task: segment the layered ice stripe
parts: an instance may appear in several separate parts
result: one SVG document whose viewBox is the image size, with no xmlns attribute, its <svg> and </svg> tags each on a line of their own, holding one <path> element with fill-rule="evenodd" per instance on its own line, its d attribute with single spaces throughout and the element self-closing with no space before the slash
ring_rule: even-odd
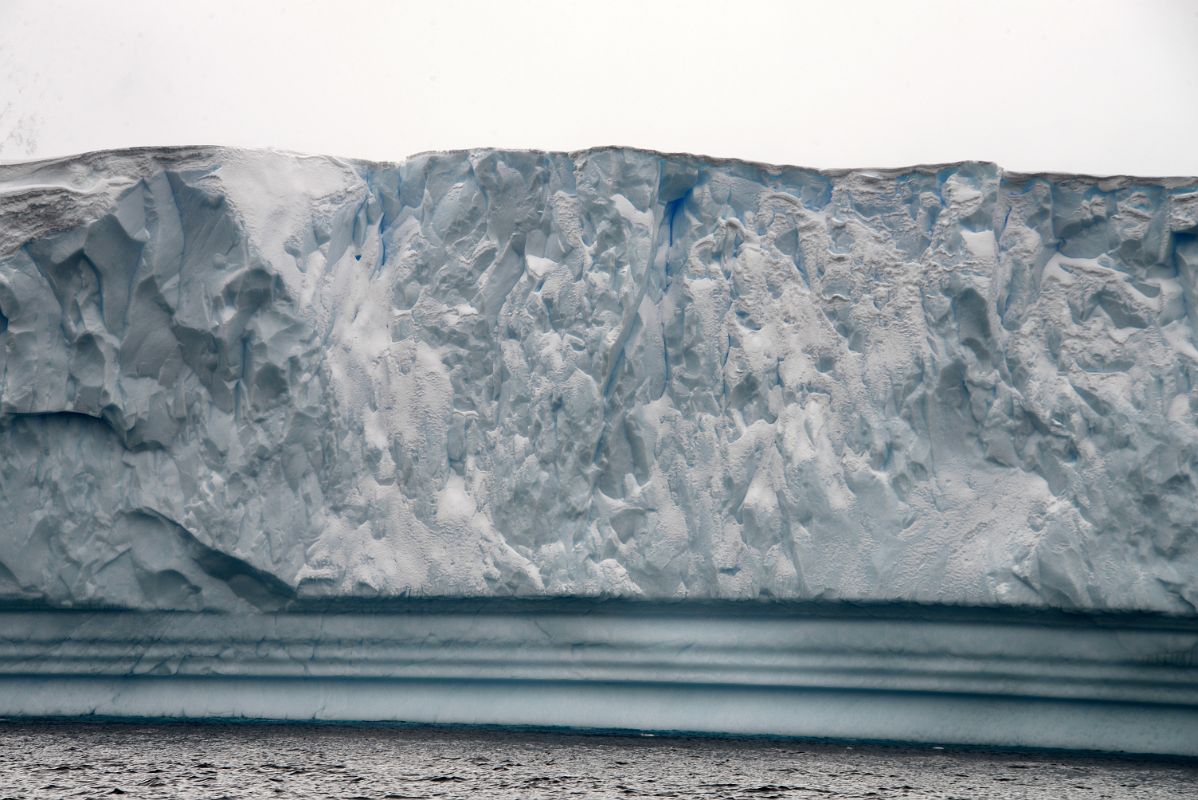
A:
<svg viewBox="0 0 1198 800">
<path fill-rule="evenodd" d="M 262 614 L 25 609 L 0 612 L 0 715 L 270 719 L 520 725 L 777 735 L 999 746 L 1047 747 L 1198 756 L 1198 622 L 1148 615 L 1091 615 L 930 607 L 540 599 L 531 602 L 414 600 L 363 607 L 311 608 Z"/>
</svg>

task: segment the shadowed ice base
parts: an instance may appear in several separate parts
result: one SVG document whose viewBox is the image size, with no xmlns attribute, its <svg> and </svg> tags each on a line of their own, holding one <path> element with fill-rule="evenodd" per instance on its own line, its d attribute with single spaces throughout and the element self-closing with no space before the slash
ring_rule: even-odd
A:
<svg viewBox="0 0 1198 800">
<path fill-rule="evenodd" d="M 710 603 L 690 604 L 537 600 L 533 601 L 425 601 L 318 608 L 254 615 L 16 609 L 0 612 L 0 713 L 12 716 L 77 716 L 370 721 L 694 732 L 1198 755 L 1198 624 L 1188 620 L 1146 615 L 1090 615 L 933 607 Z"/>
</svg>

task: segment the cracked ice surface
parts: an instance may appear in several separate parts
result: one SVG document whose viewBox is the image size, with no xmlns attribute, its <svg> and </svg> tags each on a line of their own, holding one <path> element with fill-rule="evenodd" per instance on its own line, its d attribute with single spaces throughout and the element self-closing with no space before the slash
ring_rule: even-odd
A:
<svg viewBox="0 0 1198 800">
<path fill-rule="evenodd" d="M 617 596 L 871 600 L 1193 612 L 1198 601 L 1198 335 L 1198 181 L 1009 174 L 986 162 L 884 171 L 814 171 L 609 148 L 572 154 L 489 151 L 420 155 L 397 165 L 204 148 L 103 153 L 0 168 L 0 594 L 45 603 L 191 609 L 273 607 L 295 596 Z"/>
</svg>

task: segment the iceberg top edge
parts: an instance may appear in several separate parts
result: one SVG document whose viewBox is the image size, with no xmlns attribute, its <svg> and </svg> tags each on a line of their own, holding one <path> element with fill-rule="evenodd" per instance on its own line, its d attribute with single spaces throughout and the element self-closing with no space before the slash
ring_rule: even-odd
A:
<svg viewBox="0 0 1198 800">
<path fill-rule="evenodd" d="M 1128 173 L 1094 173 L 1059 171 L 1027 171 L 1007 170 L 996 162 L 985 159 L 970 159 L 891 166 L 865 166 L 821 168 L 795 164 L 783 164 L 690 152 L 670 152 L 633 146 L 615 145 L 600 145 L 569 151 L 532 148 L 480 147 L 419 151 L 393 161 L 295 151 L 284 148 L 231 146 L 212 144 L 192 145 L 152 145 L 102 149 L 37 159 L 0 161 L 0 182 L 24 171 L 71 163 L 102 163 L 118 159 L 178 162 L 197 157 L 211 157 L 223 155 L 280 155 L 298 159 L 322 159 L 355 167 L 375 168 L 401 165 L 416 159 L 434 157 L 453 157 L 488 154 L 517 154 L 538 156 L 579 158 L 594 154 L 617 151 L 647 155 L 673 160 L 690 160 L 714 167 L 738 165 L 774 172 L 797 170 L 835 178 L 852 174 L 873 173 L 883 178 L 914 172 L 933 172 L 964 165 L 990 165 L 1006 179 L 1017 182 L 1038 178 L 1056 180 L 1072 178 L 1097 181 L 1129 179 L 1159 183 L 1170 188 L 1198 183 L 1198 175 L 1139 175 Z"/>
</svg>

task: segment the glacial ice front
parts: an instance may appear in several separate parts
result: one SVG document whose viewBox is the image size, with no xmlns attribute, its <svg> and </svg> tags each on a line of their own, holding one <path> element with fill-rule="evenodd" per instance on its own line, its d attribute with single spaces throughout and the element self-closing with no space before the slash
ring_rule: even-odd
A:
<svg viewBox="0 0 1198 800">
<path fill-rule="evenodd" d="M 1198 593 L 1198 180 L 1010 174 L 987 162 L 891 170 L 820 171 L 618 149 L 565 153 L 478 151 L 421 155 L 395 165 L 215 148 L 116 151 L 0 168 L 0 597 L 41 607 L 96 606 L 166 610 L 272 610 L 309 598 L 534 597 L 901 602 L 1195 614 Z"/>
<path fill-rule="evenodd" d="M 396 165 L 209 147 L 109 152 L 0 168 L 0 716 L 82 715 L 361 720 L 695 731 L 1198 754 L 1198 180 L 1015 175 L 987 163 L 830 172 L 608 148 L 577 153 L 478 151 L 421 155 Z"/>
</svg>

